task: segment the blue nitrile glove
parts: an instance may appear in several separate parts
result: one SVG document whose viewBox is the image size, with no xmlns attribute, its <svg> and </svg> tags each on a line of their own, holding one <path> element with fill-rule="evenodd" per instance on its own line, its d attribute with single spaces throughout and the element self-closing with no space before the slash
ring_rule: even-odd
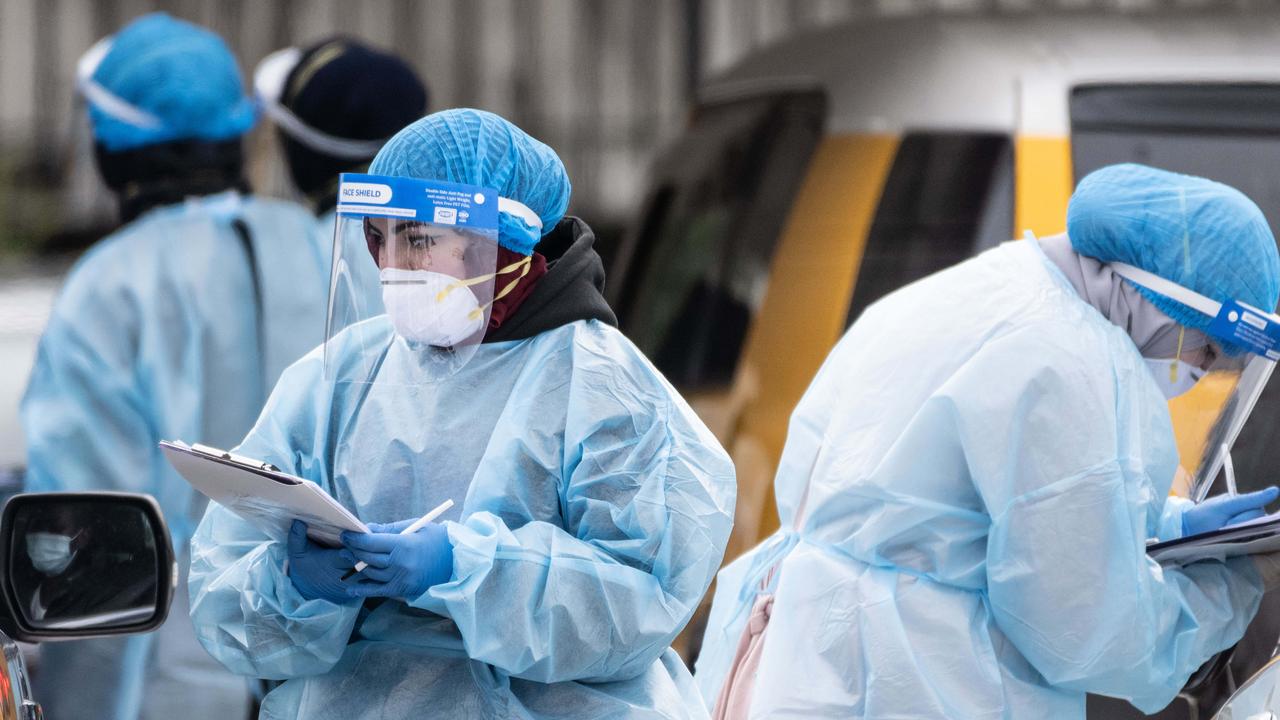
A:
<svg viewBox="0 0 1280 720">
<path fill-rule="evenodd" d="M 342 575 L 352 568 L 357 561 L 347 549 L 329 549 L 312 542 L 307 537 L 307 526 L 305 522 L 295 519 L 291 527 L 287 544 L 289 562 L 288 575 L 298 592 L 308 600 L 321 599 L 340 604 L 352 602 L 356 597 L 348 592 L 351 586 L 341 580 Z"/>
<path fill-rule="evenodd" d="M 1280 490 L 1275 485 L 1265 489 L 1241 495 L 1219 495 L 1211 497 L 1185 511 L 1183 515 L 1183 536 L 1194 535 L 1217 530 L 1227 525 L 1243 522 L 1261 517 L 1265 514 L 1264 506 L 1276 500 Z"/>
<path fill-rule="evenodd" d="M 415 520 L 407 520 L 389 524 L 370 524 L 370 533 L 343 532 L 342 539 L 345 547 L 358 560 L 367 563 L 368 567 L 349 581 L 351 597 L 385 597 L 410 599 L 420 596 L 432 586 L 450 580 L 453 570 L 452 549 L 445 526 L 432 522 L 411 535 L 397 534 Z"/>
</svg>

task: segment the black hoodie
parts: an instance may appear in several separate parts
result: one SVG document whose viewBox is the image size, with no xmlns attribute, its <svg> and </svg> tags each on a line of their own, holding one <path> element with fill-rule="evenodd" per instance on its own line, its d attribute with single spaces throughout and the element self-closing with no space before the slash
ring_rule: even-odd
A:
<svg viewBox="0 0 1280 720">
<path fill-rule="evenodd" d="M 548 270 L 513 315 L 485 337 L 485 343 L 525 339 L 575 321 L 596 319 L 616 328 L 617 318 L 603 296 L 605 276 L 602 260 L 593 247 L 595 235 L 585 222 L 575 217 L 566 217 L 536 245 L 535 250 L 546 258 Z"/>
</svg>

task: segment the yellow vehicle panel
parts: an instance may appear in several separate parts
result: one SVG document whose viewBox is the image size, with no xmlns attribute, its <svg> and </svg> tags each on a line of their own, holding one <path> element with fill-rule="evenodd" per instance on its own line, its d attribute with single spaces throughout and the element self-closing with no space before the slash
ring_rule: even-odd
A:
<svg viewBox="0 0 1280 720">
<path fill-rule="evenodd" d="M 1067 204 L 1074 186 L 1072 175 L 1070 141 L 1064 137 L 1038 136 L 1018 136 L 1015 147 L 1015 229 L 1017 233 L 1030 228 L 1038 237 L 1064 232 Z"/>
<path fill-rule="evenodd" d="M 846 135 L 826 138 L 817 149 L 786 224 L 773 260 L 765 300 L 749 333 L 735 386 L 745 399 L 729 448 L 739 473 L 739 511 L 727 556 L 732 558 L 778 527 L 771 481 L 785 442 L 790 413 L 842 332 L 852 288 L 883 183 L 898 146 L 898 137 L 883 135 Z"/>
</svg>

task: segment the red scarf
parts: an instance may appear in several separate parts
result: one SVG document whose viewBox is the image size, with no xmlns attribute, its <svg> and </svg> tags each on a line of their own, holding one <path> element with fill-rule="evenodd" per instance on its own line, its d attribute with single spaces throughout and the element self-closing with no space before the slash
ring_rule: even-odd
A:
<svg viewBox="0 0 1280 720">
<path fill-rule="evenodd" d="M 547 265 L 545 257 L 535 251 L 531 257 L 529 271 L 519 278 L 520 270 L 496 277 L 494 285 L 495 296 L 515 278 L 519 277 L 517 284 L 512 290 L 492 303 L 487 333 L 495 330 L 508 318 L 514 315 L 519 307 L 530 294 L 537 283 L 547 273 Z M 503 268 L 521 261 L 526 256 L 499 246 L 497 258 L 497 268 Z"/>
</svg>

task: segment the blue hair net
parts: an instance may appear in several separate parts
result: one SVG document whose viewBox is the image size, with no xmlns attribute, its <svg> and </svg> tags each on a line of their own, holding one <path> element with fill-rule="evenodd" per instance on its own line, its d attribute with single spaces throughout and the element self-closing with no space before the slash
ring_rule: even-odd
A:
<svg viewBox="0 0 1280 720">
<path fill-rule="evenodd" d="M 542 223 L 541 231 L 512 214 L 501 212 L 499 218 L 499 244 L 514 252 L 529 256 L 542 234 L 550 232 L 565 214 L 571 193 L 571 186 L 565 167 L 554 150 L 533 138 L 508 121 L 492 113 L 471 109 L 452 109 L 431 114 L 407 126 L 386 143 L 371 163 L 369 173 L 374 174 L 472 184 L 496 189 L 500 196 L 521 202 L 537 214 Z"/>
<path fill-rule="evenodd" d="M 1067 232 L 1076 252 L 1106 262 L 1117 261 L 1133 265 L 1217 301 L 1237 300 L 1266 311 L 1273 311 L 1280 299 L 1280 258 L 1273 235 L 1260 209 L 1246 195 L 1225 184 L 1136 164 L 1122 164 L 1105 167 L 1087 175 L 1079 184 L 1068 205 Z M 1178 323 L 1204 332 L 1212 319 L 1161 294 L 1138 286 L 1139 292 Z M 1242 348 L 1226 345 L 1225 350 L 1234 355 L 1244 352 Z"/>
<path fill-rule="evenodd" d="M 238 137 L 251 129 L 256 120 L 256 106 L 244 93 L 237 63 L 223 40 L 211 31 L 161 13 L 151 13 L 138 18 L 115 35 L 107 53 L 90 78 L 114 96 L 160 120 L 158 127 L 139 127 L 89 100 L 89 111 L 94 137 L 112 152 L 183 139 L 219 141 Z"/>
</svg>

